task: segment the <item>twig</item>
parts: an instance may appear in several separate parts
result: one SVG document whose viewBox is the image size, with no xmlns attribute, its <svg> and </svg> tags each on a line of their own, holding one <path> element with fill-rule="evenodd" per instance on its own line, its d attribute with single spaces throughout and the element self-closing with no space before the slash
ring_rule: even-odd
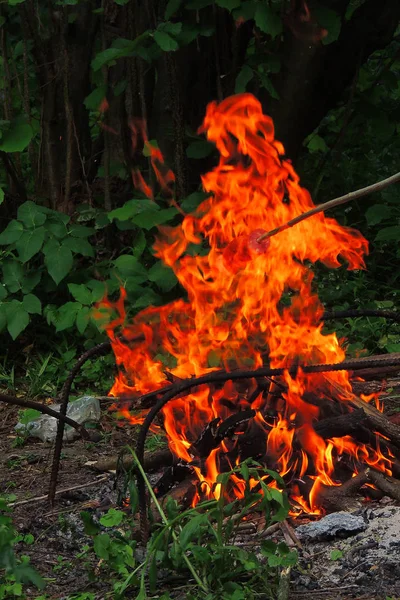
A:
<svg viewBox="0 0 400 600">
<path fill-rule="evenodd" d="M 314 215 L 327 210 L 364 196 L 374 192 L 380 191 L 388 186 L 400 181 L 400 171 L 397 174 L 371 185 L 349 193 L 343 196 L 334 199 L 317 206 L 301 214 L 282 225 L 272 230 L 261 235 L 257 240 L 258 243 L 292 227 L 302 221 Z"/>
<path fill-rule="evenodd" d="M 98 478 L 97 480 L 73 486 L 56 491 L 56 495 L 61 495 L 61 494 L 94 486 L 105 481 L 109 479 L 109 475 L 103 476 Z M 10 507 L 14 507 L 42 501 L 47 499 L 47 494 L 40 496 L 34 497 L 29 499 L 15 502 L 9 504 Z"/>
<path fill-rule="evenodd" d="M 287 600 L 289 597 L 290 577 L 291 567 L 289 566 L 283 568 L 281 572 L 278 588 L 277 596 L 277 600 Z"/>
</svg>

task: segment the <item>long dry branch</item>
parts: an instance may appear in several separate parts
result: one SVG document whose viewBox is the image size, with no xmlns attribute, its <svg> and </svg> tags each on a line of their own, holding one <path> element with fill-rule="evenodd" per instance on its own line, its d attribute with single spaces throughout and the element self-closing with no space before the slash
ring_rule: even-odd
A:
<svg viewBox="0 0 400 600">
<path fill-rule="evenodd" d="M 380 191 L 393 184 L 400 182 L 400 171 L 397 174 L 371 185 L 349 193 L 343 196 L 333 199 L 315 207 L 295 217 L 286 223 L 272 230 L 261 235 L 257 240 L 258 243 L 292 227 L 302 221 L 316 214 L 357 199 L 369 194 Z"/>
</svg>

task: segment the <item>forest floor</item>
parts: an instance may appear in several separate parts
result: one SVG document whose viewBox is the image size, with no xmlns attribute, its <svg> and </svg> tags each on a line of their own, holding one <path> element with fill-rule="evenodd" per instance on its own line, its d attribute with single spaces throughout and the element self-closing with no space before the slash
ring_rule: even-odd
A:
<svg viewBox="0 0 400 600">
<path fill-rule="evenodd" d="M 0 403 L 0 495 L 12 494 L 16 497 L 13 512 L 14 524 L 19 533 L 34 535 L 34 544 L 22 548 L 22 553 L 30 556 L 32 564 L 46 580 L 46 598 L 59 599 L 87 591 L 94 593 L 100 600 L 110 588 L 107 578 L 101 576 L 89 578 L 88 572 L 101 575 L 100 562 L 93 560 L 93 554 L 81 554 L 84 546 L 91 543 L 91 538 L 85 534 L 80 512 L 87 511 L 99 518 L 111 508 L 117 507 L 117 494 L 114 473 L 98 473 L 90 466 L 91 462 L 116 455 L 125 446 L 135 446 L 134 429 L 125 423 L 119 425 L 110 414 L 103 410 L 99 430 L 101 439 L 96 443 L 79 440 L 64 444 L 57 488 L 58 492 L 53 509 L 42 496 L 47 495 L 52 460 L 53 446 L 31 438 L 20 443 L 14 428 L 18 420 L 18 409 Z M 365 600 L 400 600 L 400 568 L 393 568 L 393 560 L 400 565 L 400 512 L 397 512 L 393 544 L 379 559 L 373 548 L 357 555 L 356 562 L 346 563 L 346 552 L 354 553 L 352 546 L 363 544 L 358 536 L 349 543 L 338 540 L 313 544 L 306 543 L 304 557 L 300 554 L 299 569 L 293 571 L 293 584 L 295 589 L 290 597 L 323 600 L 342 598 Z M 392 501 L 388 504 L 372 503 L 360 507 L 361 512 L 369 522 L 378 517 L 382 508 L 389 509 L 395 505 Z M 334 563 L 331 555 L 332 549 L 341 549 L 343 559 Z M 398 400 L 386 406 L 387 415 L 398 412 Z M 27 598 L 36 598 L 40 593 L 32 587 L 27 592 Z M 374 534 L 374 539 L 386 536 L 385 522 L 382 531 Z"/>
</svg>

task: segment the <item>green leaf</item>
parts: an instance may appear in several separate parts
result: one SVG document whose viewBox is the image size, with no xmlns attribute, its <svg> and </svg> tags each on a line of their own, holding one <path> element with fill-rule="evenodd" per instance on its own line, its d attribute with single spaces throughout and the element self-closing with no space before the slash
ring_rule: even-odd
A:
<svg viewBox="0 0 400 600">
<path fill-rule="evenodd" d="M 68 284 L 68 288 L 74 299 L 84 305 L 88 305 L 92 303 L 92 293 L 90 289 L 83 284 L 76 284 L 70 283 L 72 284 Z"/>
<path fill-rule="evenodd" d="M 4 300 L 7 296 L 7 291 L 5 287 L 1 282 L 0 285 L 0 301 Z"/>
<path fill-rule="evenodd" d="M 167 4 L 164 16 L 165 20 L 168 21 L 179 9 L 182 3 L 182 0 L 169 0 L 168 4 Z"/>
<path fill-rule="evenodd" d="M 189 144 L 186 150 L 186 154 L 188 158 L 192 158 L 199 159 L 204 158 L 208 156 L 215 150 L 215 146 L 207 141 L 195 141 Z"/>
<path fill-rule="evenodd" d="M 120 255 L 114 262 L 115 267 L 119 270 L 123 277 L 135 276 L 137 284 L 148 280 L 148 274 L 146 270 L 136 257 L 132 255 Z"/>
<path fill-rule="evenodd" d="M 179 47 L 177 41 L 167 33 L 162 31 L 156 30 L 154 33 L 154 39 L 159 47 L 164 51 L 168 52 L 169 51 L 176 51 Z"/>
<path fill-rule="evenodd" d="M 44 224 L 46 220 L 46 215 L 40 206 L 31 201 L 27 201 L 18 208 L 17 218 L 25 224 L 28 228 L 32 228 L 40 226 Z"/>
<path fill-rule="evenodd" d="M 77 313 L 76 320 L 76 325 L 79 332 L 79 333 L 83 334 L 85 331 L 89 323 L 90 318 L 91 310 L 89 307 L 85 306 Z"/>
<path fill-rule="evenodd" d="M 111 544 L 111 540 L 109 534 L 98 534 L 94 539 L 94 550 L 96 554 L 100 558 L 105 559 L 109 559 L 109 554 L 108 549 Z"/>
<path fill-rule="evenodd" d="M 8 0 L 8 4 L 11 6 L 14 6 L 22 3 L 26 1 L 24 0 Z"/>
<path fill-rule="evenodd" d="M 85 107 L 89 110 L 95 111 L 98 110 L 102 102 L 106 96 L 107 90 L 105 85 L 101 85 L 96 88 L 85 98 L 84 103 Z"/>
<path fill-rule="evenodd" d="M 6 307 L 7 329 L 13 340 L 15 340 L 20 334 L 28 325 L 30 320 L 29 314 L 22 305 L 22 303 L 15 300 L 11 301 L 13 302 L 8 303 Z"/>
<path fill-rule="evenodd" d="M 25 295 L 29 293 L 37 286 L 41 279 L 41 275 L 42 275 L 41 271 L 33 271 L 35 272 L 30 272 L 25 275 L 22 282 L 22 291 Z"/>
<path fill-rule="evenodd" d="M 259 29 L 265 33 L 270 35 L 273 40 L 282 33 L 282 21 L 280 17 L 274 12 L 265 1 L 258 3 L 255 13 L 254 19 L 256 24 Z"/>
<path fill-rule="evenodd" d="M 255 11 L 257 7 L 257 3 L 253 0 L 247 0 L 241 2 L 240 6 L 234 11 L 233 16 L 236 21 L 241 18 L 245 21 L 247 21 L 254 18 Z"/>
<path fill-rule="evenodd" d="M 168 22 L 164 22 L 159 25 L 157 29 L 158 31 L 162 31 L 172 36 L 176 36 L 180 34 L 182 30 L 182 26 L 183 26 L 181 22 L 174 22 L 176 23 Z"/>
<path fill-rule="evenodd" d="M 338 549 L 335 549 L 331 551 L 330 555 L 330 559 L 333 561 L 335 561 L 341 558 L 343 558 L 343 553 L 342 551 Z"/>
<path fill-rule="evenodd" d="M 138 226 L 144 229 L 149 230 L 155 226 L 160 225 L 172 220 L 172 218 L 178 214 L 178 212 L 174 207 L 169 208 L 157 211 L 145 211 L 139 214 L 132 218 L 132 222 Z"/>
<path fill-rule="evenodd" d="M 68 302 L 60 307 L 57 312 L 56 323 L 56 331 L 59 332 L 71 328 L 74 324 L 76 319 L 79 312 L 82 308 L 81 304 L 77 302 Z"/>
<path fill-rule="evenodd" d="M 182 550 L 184 552 L 188 545 L 194 536 L 198 536 L 200 534 L 202 525 L 207 524 L 208 520 L 208 514 L 198 514 L 190 519 L 185 525 L 182 529 L 179 536 L 179 543 Z"/>
<path fill-rule="evenodd" d="M 241 0 L 216 0 L 216 4 L 222 8 L 224 8 L 230 11 L 234 9 L 239 7 L 241 3 Z"/>
<path fill-rule="evenodd" d="M 17 241 L 21 236 L 24 230 L 23 226 L 20 222 L 16 220 L 12 220 L 7 226 L 0 234 L 0 245 L 8 245 L 13 243 Z"/>
<path fill-rule="evenodd" d="M 39 411 L 35 409 L 25 409 L 20 412 L 19 418 L 19 422 L 22 424 L 26 425 L 34 420 L 35 420 L 40 417 L 42 413 Z"/>
<path fill-rule="evenodd" d="M 147 244 L 144 232 L 141 230 L 139 230 L 137 235 L 133 243 L 132 250 L 132 255 L 139 259 L 141 255 L 142 255 L 145 249 Z"/>
<path fill-rule="evenodd" d="M 114 527 L 120 525 L 124 519 L 124 513 L 120 510 L 110 508 L 107 513 L 100 518 L 100 523 L 105 527 Z"/>
<path fill-rule="evenodd" d="M 74 237 L 68 237 L 63 240 L 63 245 L 70 249 L 74 253 L 93 258 L 95 255 L 93 247 L 88 241 L 87 239 Z"/>
<path fill-rule="evenodd" d="M 61 239 L 67 236 L 68 232 L 66 225 L 63 222 L 59 221 L 51 222 L 47 221 L 45 227 L 50 233 L 56 237 L 56 238 Z"/>
<path fill-rule="evenodd" d="M 235 93 L 242 93 L 246 91 L 247 84 L 250 82 L 254 75 L 253 70 L 248 65 L 244 65 L 240 71 L 236 78 L 235 85 Z"/>
<path fill-rule="evenodd" d="M 179 282 L 175 275 L 172 269 L 164 264 L 162 261 L 157 261 L 150 269 L 148 272 L 148 279 L 156 284 L 162 291 L 167 292 L 171 290 Z"/>
<path fill-rule="evenodd" d="M 19 261 L 13 260 L 6 260 L 3 265 L 3 282 L 11 293 L 14 293 L 18 291 L 22 288 L 24 277 L 24 270 L 22 266 Z"/>
<path fill-rule="evenodd" d="M 108 48 L 103 51 L 99 52 L 92 61 L 91 65 L 93 70 L 95 72 L 101 69 L 104 65 L 108 65 L 118 58 L 124 55 L 120 48 Z"/>
<path fill-rule="evenodd" d="M 306 142 L 307 149 L 308 149 L 310 153 L 314 153 L 319 152 L 325 153 L 329 151 L 329 148 L 323 138 L 317 134 L 313 135 L 311 135 L 308 142 Z"/>
<path fill-rule="evenodd" d="M 194 192 L 188 196 L 182 201 L 181 206 L 182 210 L 187 213 L 190 213 L 196 210 L 200 205 L 210 194 L 203 192 Z"/>
<path fill-rule="evenodd" d="M 79 514 L 83 522 L 84 526 L 84 530 L 85 534 L 91 536 L 95 535 L 99 532 L 100 528 L 94 521 L 92 516 L 89 512 L 83 511 Z"/>
<path fill-rule="evenodd" d="M 41 226 L 35 229 L 25 231 L 16 243 L 16 248 L 22 263 L 26 263 L 28 261 L 39 252 L 42 247 L 44 241 L 45 233 L 45 228 Z"/>
<path fill-rule="evenodd" d="M 41 303 L 39 299 L 36 295 L 30 294 L 28 294 L 24 296 L 22 303 L 23 307 L 28 313 L 33 314 L 41 314 L 42 310 Z"/>
<path fill-rule="evenodd" d="M 0 188 L 0 206 L 3 202 L 5 197 L 5 194 L 3 188 Z"/>
<path fill-rule="evenodd" d="M 147 211 L 157 211 L 161 209 L 153 200 L 147 199 L 133 199 L 126 202 L 123 206 L 112 211 L 108 213 L 108 217 L 111 222 L 114 218 L 123 221 L 130 219 L 134 216 Z"/>
<path fill-rule="evenodd" d="M 4 133 L 0 145 L 0 150 L 7 153 L 22 152 L 29 144 L 33 136 L 33 132 L 32 128 L 29 124 L 21 122 L 12 122 L 8 131 Z"/>
<path fill-rule="evenodd" d="M 341 28 L 341 19 L 339 14 L 333 10 L 324 6 L 319 5 L 314 7 L 312 12 L 313 16 L 317 21 L 319 25 L 326 29 L 328 33 L 326 37 L 322 39 L 322 44 L 327 45 L 337 40 L 340 34 Z"/>
<path fill-rule="evenodd" d="M 64 244 L 60 245 L 56 240 L 50 240 L 45 246 L 43 250 L 45 255 L 45 263 L 49 273 L 52 278 L 57 285 L 65 278 L 72 268 L 73 264 L 73 258 L 71 250 Z"/>
<path fill-rule="evenodd" d="M 97 302 L 103 299 L 106 293 L 106 286 L 105 282 L 101 281 L 94 280 L 90 280 L 87 282 L 87 286 L 92 290 L 92 303 Z"/>
<path fill-rule="evenodd" d="M 389 206 L 381 204 L 377 204 L 368 208 L 365 215 L 368 225 L 372 226 L 377 224 L 384 220 L 389 218 L 393 216 L 393 208 Z"/>
<path fill-rule="evenodd" d="M 396 226 L 387 227 L 379 231 L 375 238 L 375 241 L 400 241 L 400 226 L 396 224 Z"/>
<path fill-rule="evenodd" d="M 93 228 L 88 227 L 80 225 L 75 224 L 70 227 L 70 233 L 73 237 L 84 238 L 90 237 L 91 235 L 95 234 L 95 229 Z"/>
</svg>

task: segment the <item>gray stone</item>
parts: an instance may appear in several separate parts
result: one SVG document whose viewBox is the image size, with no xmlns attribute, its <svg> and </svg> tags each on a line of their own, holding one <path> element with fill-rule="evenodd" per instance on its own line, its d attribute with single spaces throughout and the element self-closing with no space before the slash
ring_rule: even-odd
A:
<svg viewBox="0 0 400 600">
<path fill-rule="evenodd" d="M 349 513 L 341 511 L 327 515 L 319 521 L 300 526 L 296 529 L 296 533 L 301 539 L 318 540 L 322 541 L 332 539 L 336 537 L 348 537 L 365 530 L 367 526 L 362 517 L 353 515 Z"/>
</svg>

